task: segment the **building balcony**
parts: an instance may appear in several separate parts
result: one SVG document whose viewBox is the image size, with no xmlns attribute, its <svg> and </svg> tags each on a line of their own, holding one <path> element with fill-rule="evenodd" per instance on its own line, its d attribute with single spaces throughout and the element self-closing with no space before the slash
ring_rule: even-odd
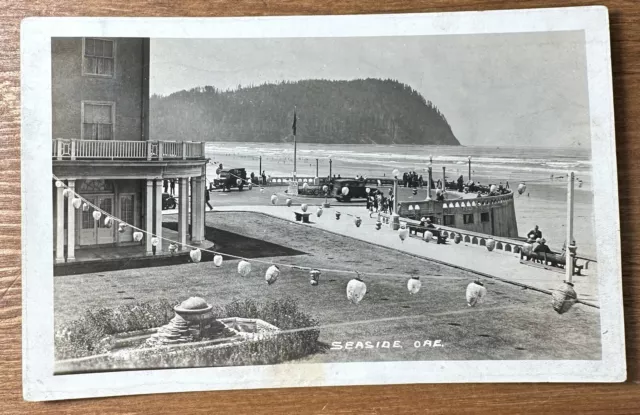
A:
<svg viewBox="0 0 640 415">
<path fill-rule="evenodd" d="M 179 160 L 205 160 L 205 142 L 173 141 L 129 141 L 107 140 L 84 140 L 57 138 L 52 140 L 52 156 L 54 160 L 144 160 L 148 161 Z"/>
</svg>

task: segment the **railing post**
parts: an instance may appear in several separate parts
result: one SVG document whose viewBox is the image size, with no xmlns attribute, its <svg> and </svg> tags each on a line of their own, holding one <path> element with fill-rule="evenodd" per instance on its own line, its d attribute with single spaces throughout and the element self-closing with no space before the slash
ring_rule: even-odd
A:
<svg viewBox="0 0 640 415">
<path fill-rule="evenodd" d="M 152 145 L 151 141 L 147 141 L 147 155 L 146 159 L 150 161 L 152 158 L 152 152 L 151 145 Z"/>
<path fill-rule="evenodd" d="M 182 158 L 184 161 L 187 157 L 186 158 L 187 152 L 187 144 L 184 140 L 182 143 Z"/>
<path fill-rule="evenodd" d="M 161 161 L 163 160 L 164 144 L 164 142 L 162 141 L 158 141 L 158 160 Z"/>
<path fill-rule="evenodd" d="M 57 160 L 62 160 L 62 144 L 63 146 L 62 140 L 57 139 Z"/>
<path fill-rule="evenodd" d="M 71 156 L 71 160 L 76 160 L 76 141 L 77 140 L 73 139 L 71 141 L 71 153 L 70 151 Z"/>
</svg>

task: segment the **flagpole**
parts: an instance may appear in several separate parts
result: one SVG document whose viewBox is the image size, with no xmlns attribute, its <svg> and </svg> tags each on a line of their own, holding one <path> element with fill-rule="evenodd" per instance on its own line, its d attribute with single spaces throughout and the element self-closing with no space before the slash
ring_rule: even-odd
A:
<svg viewBox="0 0 640 415">
<path fill-rule="evenodd" d="M 296 113 L 296 108 L 294 105 L 294 118 L 293 127 L 294 147 L 294 162 L 293 177 L 295 182 L 297 183 L 297 152 L 296 131 L 296 124 L 297 120 Z"/>
</svg>

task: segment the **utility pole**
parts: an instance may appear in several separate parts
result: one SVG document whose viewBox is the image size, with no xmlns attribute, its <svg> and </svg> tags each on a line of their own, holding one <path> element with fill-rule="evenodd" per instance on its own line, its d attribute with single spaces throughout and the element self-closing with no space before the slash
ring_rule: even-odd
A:
<svg viewBox="0 0 640 415">
<path fill-rule="evenodd" d="M 469 156 L 468 159 L 468 181 L 472 180 L 471 179 L 471 156 Z"/>
<path fill-rule="evenodd" d="M 430 165 L 428 168 L 428 199 L 431 199 L 431 194 L 432 172 L 432 168 Z"/>
<path fill-rule="evenodd" d="M 258 176 L 261 176 L 262 172 L 262 156 L 260 156 L 259 159 L 259 169 Z"/>
<path fill-rule="evenodd" d="M 319 161 L 320 160 L 316 159 L 316 178 L 319 178 Z"/>
<path fill-rule="evenodd" d="M 566 282 L 572 283 L 574 259 L 576 247 L 573 244 L 573 228 L 574 206 L 574 172 L 570 172 L 568 176 L 567 201 L 567 222 L 566 249 L 565 253 L 566 255 L 566 262 L 565 266 L 566 272 Z"/>
<path fill-rule="evenodd" d="M 332 178 L 332 159 L 329 159 L 330 171 L 329 177 Z"/>
<path fill-rule="evenodd" d="M 297 151 L 296 132 L 297 116 L 295 106 L 294 109 L 294 119 L 292 127 L 294 140 L 294 159 L 293 178 L 296 183 L 297 183 L 297 179 L 296 175 L 297 169 Z"/>
</svg>

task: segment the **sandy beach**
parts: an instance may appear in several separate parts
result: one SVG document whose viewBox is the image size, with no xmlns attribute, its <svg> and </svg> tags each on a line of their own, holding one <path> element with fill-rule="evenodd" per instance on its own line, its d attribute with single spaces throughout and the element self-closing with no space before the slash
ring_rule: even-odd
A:
<svg viewBox="0 0 640 415">
<path fill-rule="evenodd" d="M 297 159 L 297 171 L 299 176 L 315 177 L 316 173 L 316 157 L 318 161 L 318 175 L 329 176 L 329 156 L 332 160 L 331 173 L 343 177 L 354 177 L 358 175 L 381 177 L 390 176 L 393 169 L 397 168 L 401 171 L 415 171 L 426 176 L 431 154 L 434 179 L 442 178 L 442 167 L 446 168 L 447 181 L 453 180 L 462 174 L 466 180 L 468 175 L 467 154 L 472 154 L 472 179 L 483 184 L 500 183 L 515 188 L 521 183 L 526 183 L 527 189 L 523 195 L 516 195 L 515 202 L 519 233 L 522 237 L 537 224 L 551 247 L 561 247 L 566 237 L 566 175 L 568 168 L 574 171 L 582 184 L 576 182 L 574 204 L 574 237 L 578 245 L 578 253 L 596 257 L 590 158 L 588 151 L 575 154 L 574 150 L 557 150 L 549 151 L 520 148 L 509 149 L 456 147 L 376 146 L 328 146 L 303 143 L 298 146 Z M 258 173 L 262 155 L 262 170 L 273 176 L 288 176 L 293 170 L 293 146 L 288 144 L 220 143 L 208 143 L 207 155 L 212 161 L 207 170 L 208 178 L 215 177 L 216 163 L 221 163 L 226 167 L 245 167 L 248 173 Z M 426 196 L 425 189 L 416 196 L 406 195 L 406 199 L 423 200 Z M 265 204 L 270 202 L 265 195 Z"/>
</svg>

